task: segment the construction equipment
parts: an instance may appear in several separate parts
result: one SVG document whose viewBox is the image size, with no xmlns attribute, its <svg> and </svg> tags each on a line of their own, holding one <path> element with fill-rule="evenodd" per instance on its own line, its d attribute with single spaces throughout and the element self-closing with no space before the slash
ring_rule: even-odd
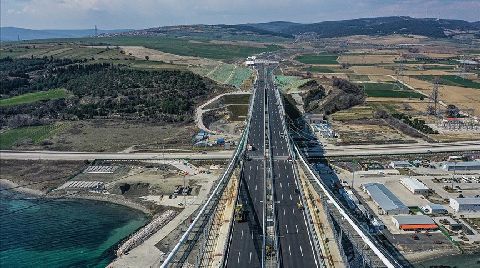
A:
<svg viewBox="0 0 480 268">
<path fill-rule="evenodd" d="M 244 222 L 246 219 L 245 211 L 242 204 L 237 204 L 235 208 L 235 220 L 238 222 Z"/>
</svg>

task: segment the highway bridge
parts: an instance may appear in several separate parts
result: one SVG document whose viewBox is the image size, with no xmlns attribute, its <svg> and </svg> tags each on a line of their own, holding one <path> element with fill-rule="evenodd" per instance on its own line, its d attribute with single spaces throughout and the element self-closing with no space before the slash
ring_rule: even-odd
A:
<svg viewBox="0 0 480 268">
<path fill-rule="evenodd" d="M 338 243 L 341 249 L 347 241 L 355 253 L 354 262 L 343 255 L 345 266 L 356 267 L 404 267 L 402 263 L 374 237 L 368 231 L 364 223 L 355 218 L 355 214 L 348 210 L 315 171 L 311 167 L 301 150 L 292 142 L 285 121 L 285 112 L 280 95 L 274 84 L 273 74 L 276 64 L 262 64 L 255 65 L 257 76 L 250 102 L 247 125 L 238 147 L 225 171 L 212 191 L 209 198 L 172 250 L 162 263 L 161 267 L 184 267 L 187 261 L 197 267 L 334 267 L 324 261 L 327 253 L 320 250 L 318 234 L 312 223 L 312 208 L 306 204 L 305 194 L 299 178 L 299 168 L 315 186 L 315 189 L 324 197 L 329 221 L 339 233 Z M 235 207 L 242 207 L 243 218 L 222 223 L 218 221 L 218 215 L 223 213 L 219 206 L 226 197 L 224 191 L 234 171 L 238 171 L 240 180 L 235 201 Z M 217 232 L 220 228 L 213 228 L 215 224 L 229 224 L 228 235 L 222 240 Z M 214 266 L 204 260 L 213 254 L 222 259 Z M 212 248 L 221 248 L 222 252 L 212 252 Z"/>
</svg>

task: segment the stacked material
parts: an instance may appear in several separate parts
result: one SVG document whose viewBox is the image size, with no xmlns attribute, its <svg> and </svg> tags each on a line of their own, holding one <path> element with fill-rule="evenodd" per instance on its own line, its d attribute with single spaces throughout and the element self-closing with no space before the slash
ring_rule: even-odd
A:
<svg viewBox="0 0 480 268">
<path fill-rule="evenodd" d="M 138 231 L 134 234 L 126 241 L 119 247 L 116 253 L 117 257 L 123 255 L 129 251 L 142 243 L 155 233 L 161 228 L 175 217 L 176 212 L 172 210 L 168 210 L 158 216 L 147 225 Z"/>
</svg>

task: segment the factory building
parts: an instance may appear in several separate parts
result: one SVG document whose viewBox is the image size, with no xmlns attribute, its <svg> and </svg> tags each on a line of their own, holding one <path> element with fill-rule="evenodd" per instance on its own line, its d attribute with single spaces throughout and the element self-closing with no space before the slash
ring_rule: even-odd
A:
<svg viewBox="0 0 480 268">
<path fill-rule="evenodd" d="M 414 194 L 419 194 L 423 195 L 428 194 L 429 188 L 427 187 L 421 182 L 418 179 L 414 178 L 404 178 L 400 180 L 400 183 L 404 186 L 411 192 Z"/>
<path fill-rule="evenodd" d="M 432 203 L 421 207 L 421 209 L 424 213 L 429 214 L 447 214 L 448 212 L 446 208 L 442 205 L 440 204 L 436 204 Z"/>
<path fill-rule="evenodd" d="M 438 228 L 438 227 L 435 223 L 429 216 L 423 215 L 399 215 L 397 216 L 393 216 L 392 218 L 393 222 L 397 228 L 407 231 L 424 230 L 434 230 Z"/>
<path fill-rule="evenodd" d="M 467 197 L 465 198 L 450 198 L 450 206 L 454 211 L 458 213 L 473 212 L 480 212 L 480 198 L 471 197 Z"/>
<path fill-rule="evenodd" d="M 460 171 L 475 171 L 480 170 L 480 161 L 468 161 L 464 162 L 447 162 L 443 164 L 442 168 L 445 170 L 450 171 L 455 171 L 453 170 Z"/>
<path fill-rule="evenodd" d="M 395 195 L 382 184 L 378 183 L 369 183 L 361 185 L 364 190 L 380 208 L 382 213 L 389 215 L 406 214 L 410 213 L 408 207 L 401 202 Z"/>
</svg>

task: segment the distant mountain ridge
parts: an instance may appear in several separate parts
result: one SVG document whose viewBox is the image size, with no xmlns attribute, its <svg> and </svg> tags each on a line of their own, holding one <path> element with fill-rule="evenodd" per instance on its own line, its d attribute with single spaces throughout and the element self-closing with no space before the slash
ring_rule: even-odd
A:
<svg viewBox="0 0 480 268">
<path fill-rule="evenodd" d="M 22 40 L 45 39 L 56 38 L 75 38 L 82 37 L 93 36 L 95 33 L 94 29 L 62 30 L 58 29 L 46 30 L 36 30 L 23 28 L 13 27 L 0 27 L 0 41 L 15 41 L 19 39 Z M 98 29 L 98 34 L 105 34 L 132 31 L 132 29 L 124 29 L 106 30 Z"/>
<path fill-rule="evenodd" d="M 249 26 L 260 29 L 268 29 L 273 32 L 284 34 L 296 35 L 304 33 L 314 33 L 321 37 L 327 38 L 354 35 L 376 35 L 407 34 L 422 35 L 432 37 L 447 37 L 456 32 L 480 32 L 480 22 L 471 22 L 460 20 L 441 19 L 429 18 L 416 18 L 401 16 L 394 16 L 392 17 L 364 18 L 338 21 L 326 21 L 317 23 L 303 24 L 296 23 L 290 24 L 286 22 L 276 22 L 260 24 L 248 24 Z"/>
<path fill-rule="evenodd" d="M 472 34 L 480 39 L 480 21 L 472 22 L 461 20 L 426 18 L 415 18 L 403 16 L 392 16 L 390 17 L 364 18 L 336 21 L 327 21 L 315 23 L 299 23 L 284 21 L 277 21 L 261 23 L 250 23 L 231 25 L 224 24 L 210 25 L 201 24 L 191 25 L 162 26 L 138 30 L 125 29 L 111 30 L 98 30 L 99 36 L 140 36 L 207 37 L 213 39 L 221 39 L 225 37 L 233 37 L 238 38 L 242 37 L 271 36 L 282 38 L 293 38 L 298 35 L 307 34 L 313 34 L 320 38 L 326 38 L 356 35 L 369 35 L 378 36 L 396 34 L 420 35 L 437 38 L 443 38 L 466 34 Z M 93 29 L 77 30 L 35 30 L 12 27 L 0 27 L 0 41 L 16 41 L 18 36 L 23 40 L 54 38 L 70 38 L 91 36 L 95 34 Z"/>
<path fill-rule="evenodd" d="M 129 32 L 119 34 L 122 35 L 154 35 L 197 36 L 201 33 L 207 34 L 218 33 L 226 33 L 231 34 L 237 30 L 237 35 L 244 34 L 268 35 L 281 37 L 292 38 L 297 35 L 308 33 L 312 33 L 321 38 L 326 38 L 357 35 L 379 35 L 402 34 L 422 35 L 428 37 L 443 38 L 455 35 L 469 33 L 475 34 L 480 37 L 480 22 L 471 22 L 460 20 L 425 18 L 415 18 L 403 16 L 393 16 L 391 17 L 363 18 L 337 21 L 327 21 L 315 23 L 297 23 L 285 21 L 278 21 L 262 23 L 251 23 L 231 25 L 222 24 L 214 25 L 206 25 L 202 24 L 196 25 L 165 26 Z"/>
</svg>

